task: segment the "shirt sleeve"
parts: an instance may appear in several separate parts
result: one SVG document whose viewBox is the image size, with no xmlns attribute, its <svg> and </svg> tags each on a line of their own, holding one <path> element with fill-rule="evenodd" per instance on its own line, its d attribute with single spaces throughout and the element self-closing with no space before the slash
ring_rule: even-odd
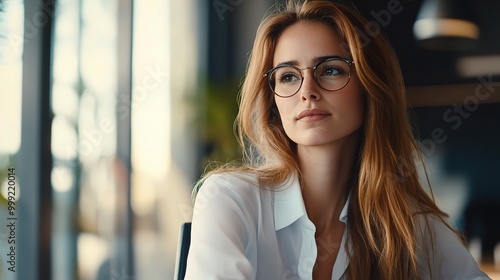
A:
<svg viewBox="0 0 500 280">
<path fill-rule="evenodd" d="M 476 262 L 466 248 L 459 239 L 457 235 L 440 220 L 434 217 L 429 217 L 428 219 L 430 230 L 433 234 L 433 237 L 426 235 L 429 231 L 421 233 L 425 235 L 421 237 L 426 247 L 432 244 L 433 239 L 434 247 L 430 256 L 430 264 L 432 279 L 467 280 L 485 280 L 490 279 L 485 273 L 480 270 Z M 421 264 L 421 269 L 425 271 L 423 275 L 428 275 L 428 264 Z"/>
<path fill-rule="evenodd" d="M 227 186 L 232 183 L 221 175 L 209 177 L 201 187 L 196 197 L 193 214 L 191 237 L 191 243 L 187 263 L 187 269 L 185 279 L 191 280 L 208 279 L 255 279 L 255 270 L 247 255 L 248 245 L 251 239 L 249 227 L 250 221 L 242 199 L 233 188 L 238 186 Z"/>
</svg>

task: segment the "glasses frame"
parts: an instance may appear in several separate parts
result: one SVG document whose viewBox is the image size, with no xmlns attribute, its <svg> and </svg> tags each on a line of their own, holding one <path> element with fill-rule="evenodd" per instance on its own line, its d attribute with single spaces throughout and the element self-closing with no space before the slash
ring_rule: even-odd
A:
<svg viewBox="0 0 500 280">
<path fill-rule="evenodd" d="M 355 63 L 351 60 L 337 56 L 332 56 L 324 59 L 319 62 L 313 67 L 299 68 L 293 65 L 289 64 L 281 64 L 271 69 L 262 75 L 267 78 L 269 87 L 274 94 L 280 97 L 284 98 L 288 98 L 294 96 L 301 88 L 303 84 L 304 78 L 302 71 L 309 69 L 313 70 L 313 78 L 316 83 L 320 88 L 324 90 L 334 92 L 332 91 L 337 91 L 342 89 L 348 85 L 352 75 L 352 65 Z M 338 60 L 346 62 L 349 66 L 349 76 L 347 81 L 345 85 L 338 89 L 332 90 L 326 89 L 322 87 L 317 78 L 316 71 L 319 65 L 323 63 L 329 61 L 333 60 Z M 271 74 L 278 69 L 283 67 L 291 67 L 296 69 L 300 73 L 301 79 L 300 85 L 294 94 L 284 96 L 276 93 L 273 87 L 271 79 Z"/>
</svg>

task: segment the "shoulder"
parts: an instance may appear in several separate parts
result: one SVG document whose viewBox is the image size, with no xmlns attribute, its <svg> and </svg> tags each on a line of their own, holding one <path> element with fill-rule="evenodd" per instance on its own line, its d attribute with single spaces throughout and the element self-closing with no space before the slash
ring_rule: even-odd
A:
<svg viewBox="0 0 500 280">
<path fill-rule="evenodd" d="M 257 174 L 251 172 L 237 171 L 232 171 L 230 172 L 226 172 L 216 173 L 211 175 L 204 181 L 203 185 L 217 185 L 222 186 L 233 189 L 247 188 L 251 186 L 254 187 L 259 187 Z"/>
<path fill-rule="evenodd" d="M 186 279 L 256 279 L 258 238 L 260 222 L 269 212 L 272 204 L 266 201 L 268 196 L 258 183 L 258 176 L 248 172 L 220 172 L 208 176 L 201 185 L 197 194 L 193 211 L 191 238 L 191 243 L 188 260 Z M 273 229 L 272 225 L 266 225 L 266 229 Z"/>
<path fill-rule="evenodd" d="M 419 214 L 415 217 L 417 218 L 417 223 L 416 227 L 417 231 L 416 235 L 417 239 L 425 244 L 438 245 L 443 244 L 440 242 L 445 242 L 451 245 L 465 248 L 464 244 L 460 236 L 458 231 L 453 228 L 448 222 L 445 217 L 440 217 L 435 214 Z"/>
<path fill-rule="evenodd" d="M 245 211 L 246 209 L 254 206 L 257 199 L 261 199 L 263 192 L 266 192 L 259 183 L 258 177 L 256 174 L 249 172 L 223 172 L 210 175 L 203 183 L 199 189 L 195 201 L 195 211 L 205 207 L 210 204 L 214 207 L 220 208 L 229 207 L 236 207 Z"/>
<path fill-rule="evenodd" d="M 420 268 L 422 273 L 432 275 L 432 279 L 477 279 L 488 279 L 484 273 L 479 268 L 477 264 L 462 241 L 458 233 L 447 224 L 447 222 L 433 214 L 418 214 L 417 239 L 417 244 L 419 244 L 419 259 L 428 261 L 420 263 Z"/>
<path fill-rule="evenodd" d="M 232 194 L 237 195 L 242 195 L 258 191 L 260 187 L 257 175 L 249 172 L 225 172 L 213 174 L 206 178 L 198 191 L 197 197 L 201 195 L 209 195 L 214 196 L 220 193 Z"/>
<path fill-rule="evenodd" d="M 430 253 L 435 256 L 440 254 L 442 242 L 446 242 L 455 247 L 463 247 L 465 248 L 458 233 L 450 226 L 444 218 L 441 218 L 434 214 L 418 214 L 416 217 L 416 236 L 418 243 L 424 249 Z"/>
</svg>

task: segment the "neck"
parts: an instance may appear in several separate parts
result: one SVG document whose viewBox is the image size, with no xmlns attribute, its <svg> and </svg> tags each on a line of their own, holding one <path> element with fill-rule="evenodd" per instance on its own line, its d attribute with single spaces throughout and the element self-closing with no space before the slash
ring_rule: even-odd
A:
<svg viewBox="0 0 500 280">
<path fill-rule="evenodd" d="M 339 220 L 340 213 L 345 203 L 352 184 L 354 166 L 357 160 L 360 136 L 358 131 L 350 136 L 326 146 L 298 146 L 297 151 L 301 169 L 302 180 L 303 186 L 302 190 L 304 201 L 308 215 L 311 220 L 316 226 L 318 232 L 326 230 Z"/>
</svg>

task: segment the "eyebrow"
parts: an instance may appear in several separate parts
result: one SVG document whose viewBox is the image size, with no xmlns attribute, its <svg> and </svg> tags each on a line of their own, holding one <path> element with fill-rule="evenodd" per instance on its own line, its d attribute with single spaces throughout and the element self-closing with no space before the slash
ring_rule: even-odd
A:
<svg viewBox="0 0 500 280">
<path fill-rule="evenodd" d="M 329 55 L 325 56 L 315 57 L 311 60 L 314 65 L 318 64 L 320 62 L 330 58 L 342 58 L 341 56 L 335 55 Z M 275 66 L 276 67 L 282 66 L 285 65 L 290 65 L 295 66 L 297 67 L 299 63 L 298 62 L 297 60 L 292 60 L 288 61 L 282 62 Z"/>
</svg>

